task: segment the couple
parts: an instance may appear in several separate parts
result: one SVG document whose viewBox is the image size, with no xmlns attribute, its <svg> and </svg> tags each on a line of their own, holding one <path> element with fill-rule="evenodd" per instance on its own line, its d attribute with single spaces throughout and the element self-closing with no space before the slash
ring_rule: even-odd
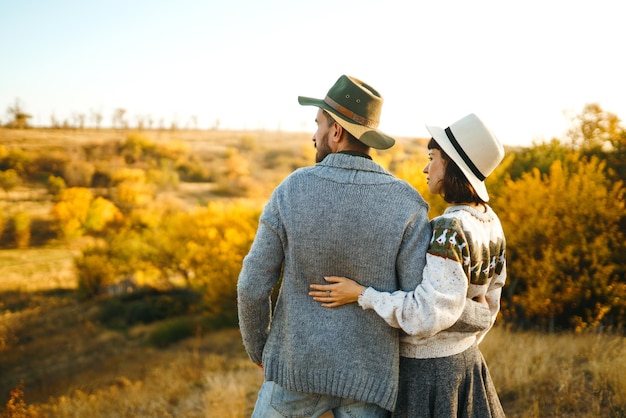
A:
<svg viewBox="0 0 626 418">
<path fill-rule="evenodd" d="M 394 145 L 394 139 L 377 130 L 383 100 L 376 90 L 356 78 L 341 76 L 322 100 L 299 97 L 299 104 L 318 107 L 314 138 L 317 165 L 296 170 L 276 188 L 261 215 L 256 236 L 242 267 L 237 286 L 240 329 L 249 358 L 264 369 L 265 381 L 259 392 L 253 417 L 318 417 L 329 410 L 337 417 L 386 417 L 391 415 L 409 417 L 496 417 L 505 416 L 484 360 L 477 346 L 493 324 L 499 310 L 500 294 L 506 276 L 504 236 L 499 220 L 487 203 L 489 197 L 483 181 L 503 159 L 503 146 L 475 115 L 469 115 L 446 128 L 427 127 L 433 138 L 428 145 L 430 162 L 425 168 L 430 193 L 441 194 L 450 205 L 443 214 L 428 222 L 428 205 L 412 186 L 398 179 L 370 159 L 369 148 L 386 149 Z M 270 295 L 283 277 L 274 307 Z"/>
</svg>

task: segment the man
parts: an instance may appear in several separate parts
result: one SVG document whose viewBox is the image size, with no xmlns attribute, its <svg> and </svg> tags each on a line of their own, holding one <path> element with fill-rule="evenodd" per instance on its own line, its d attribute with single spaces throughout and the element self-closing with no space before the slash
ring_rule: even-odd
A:
<svg viewBox="0 0 626 418">
<path fill-rule="evenodd" d="M 364 285 L 387 291 L 414 289 L 420 281 L 431 234 L 427 216 L 428 206 L 418 192 L 407 183 L 396 178 L 370 159 L 370 148 L 387 149 L 394 145 L 395 140 L 377 129 L 383 102 L 381 95 L 370 86 L 355 78 L 343 75 L 331 88 L 323 100 L 299 97 L 299 104 L 319 107 L 316 118 L 317 130 L 313 137 L 317 152 L 315 166 L 297 170 L 285 179 L 274 191 L 261 216 L 256 236 L 249 253 L 244 260 L 238 283 L 239 322 L 244 344 L 250 358 L 264 369 L 265 381 L 259 393 L 253 417 L 318 416 L 329 410 L 338 416 L 384 417 L 393 409 L 398 389 L 398 330 L 388 326 L 375 313 L 362 311 L 355 303 L 332 311 L 321 307 L 308 294 L 310 283 L 323 283 L 323 276 L 338 275 L 363 278 Z M 282 283 L 273 313 L 271 299 L 272 290 L 282 275 Z"/>
</svg>

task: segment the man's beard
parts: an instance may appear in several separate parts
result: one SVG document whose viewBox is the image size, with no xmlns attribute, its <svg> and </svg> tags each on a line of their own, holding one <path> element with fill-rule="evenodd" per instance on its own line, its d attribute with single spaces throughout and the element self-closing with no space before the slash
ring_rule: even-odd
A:
<svg viewBox="0 0 626 418">
<path fill-rule="evenodd" d="M 316 163 L 318 163 L 322 161 L 325 157 L 333 152 L 331 148 L 330 148 L 328 144 L 329 140 L 329 136 L 327 132 L 321 139 L 320 141 L 316 141 L 316 147 L 317 151 L 316 156 Z"/>
</svg>

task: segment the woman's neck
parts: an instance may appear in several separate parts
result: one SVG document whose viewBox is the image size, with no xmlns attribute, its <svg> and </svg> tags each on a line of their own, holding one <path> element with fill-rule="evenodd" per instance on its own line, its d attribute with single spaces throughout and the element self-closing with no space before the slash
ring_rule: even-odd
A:
<svg viewBox="0 0 626 418">
<path fill-rule="evenodd" d="M 478 210 L 482 209 L 482 211 L 486 212 L 487 210 L 486 205 L 485 203 L 465 202 L 453 202 L 448 205 L 448 207 L 459 206 L 468 206 Z"/>
</svg>

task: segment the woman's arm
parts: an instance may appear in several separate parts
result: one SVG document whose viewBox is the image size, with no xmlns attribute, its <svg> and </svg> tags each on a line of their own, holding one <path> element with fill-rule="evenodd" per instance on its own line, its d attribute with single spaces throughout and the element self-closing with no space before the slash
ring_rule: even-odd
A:
<svg viewBox="0 0 626 418">
<path fill-rule="evenodd" d="M 329 308 L 335 308 L 350 303 L 357 302 L 358 298 L 366 288 L 353 280 L 343 277 L 331 276 L 324 279 L 333 284 L 323 285 L 313 284 L 310 286 L 311 290 L 309 294 L 316 302 L 321 302 L 321 306 Z"/>
<path fill-rule="evenodd" d="M 321 285 L 315 284 L 310 286 L 312 290 L 308 293 L 316 302 L 321 302 L 321 306 L 329 308 L 333 308 L 358 301 L 358 297 L 362 295 L 367 288 L 350 279 L 344 277 L 330 276 L 324 279 L 333 284 Z M 492 325 L 492 315 L 486 297 L 482 295 L 471 299 L 467 299 L 461 315 L 454 325 L 447 329 L 451 331 L 472 333 L 479 332 L 482 336 Z"/>
<path fill-rule="evenodd" d="M 437 240 L 433 239 L 429 250 L 421 284 L 412 291 L 379 292 L 372 288 L 366 288 L 349 279 L 338 277 L 325 278 L 333 284 L 325 285 L 312 285 L 310 295 L 325 307 L 331 308 L 358 301 L 359 305 L 364 309 L 372 309 L 391 326 L 402 329 L 410 335 L 429 336 L 453 326 L 456 332 L 475 332 L 489 329 L 493 322 L 490 310 L 492 302 L 488 308 L 483 301 L 472 301 L 467 299 L 468 279 L 464 261 L 469 259 L 468 250 L 469 244 L 461 227 L 455 220 L 442 220 L 437 231 Z"/>
<path fill-rule="evenodd" d="M 467 290 L 467 279 L 459 264 L 451 260 L 446 260 L 439 257 L 428 255 L 428 261 L 425 269 L 423 282 L 413 291 L 380 292 L 372 288 L 367 288 L 350 279 L 331 276 L 326 279 L 333 284 L 325 285 L 311 285 L 312 290 L 309 294 L 326 307 L 333 308 L 359 300 L 359 305 L 364 309 L 372 309 L 392 327 L 400 328 L 408 334 L 426 337 L 448 328 L 454 324 L 461 315 L 464 309 Z M 445 280 L 438 279 L 445 276 Z"/>
</svg>

